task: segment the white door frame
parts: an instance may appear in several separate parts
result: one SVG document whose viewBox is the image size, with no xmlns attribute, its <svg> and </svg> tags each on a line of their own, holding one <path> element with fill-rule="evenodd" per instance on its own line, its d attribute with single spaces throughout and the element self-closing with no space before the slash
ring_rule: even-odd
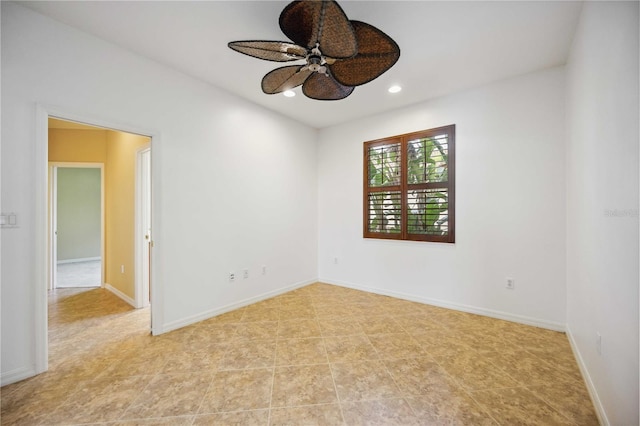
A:
<svg viewBox="0 0 640 426">
<path fill-rule="evenodd" d="M 35 375 L 47 371 L 48 367 L 48 288 L 49 252 L 48 175 L 48 118 L 51 117 L 150 137 L 154 147 L 160 146 L 160 135 L 155 132 L 85 115 L 59 107 L 36 103 L 35 108 L 35 169 L 34 182 L 35 210 L 34 214 L 35 220 L 34 228 L 36 264 L 34 266 L 32 285 L 34 300 L 32 307 L 33 321 L 33 361 Z M 153 291 L 151 295 L 151 331 L 154 336 L 163 333 L 164 313 L 162 275 L 155 272 L 161 263 L 155 260 L 161 256 L 161 246 L 157 243 L 161 237 L 161 216 L 155 207 L 161 204 L 161 183 L 159 177 L 159 170 L 156 166 L 152 171 L 152 217 L 154 241 L 154 249 L 151 254 L 151 275 L 153 279 Z M 159 149 L 153 149 L 151 162 L 157 164 Z"/>
<path fill-rule="evenodd" d="M 48 289 L 55 289 L 57 270 L 57 174 L 58 168 L 100 168 L 100 174 L 100 252 L 101 264 L 100 287 L 104 287 L 105 279 L 105 200 L 104 163 L 57 162 L 49 162 L 49 224 L 48 228 L 49 240 L 49 257 L 48 280 Z"/>
<path fill-rule="evenodd" d="M 136 268 L 135 275 L 135 302 L 136 308 L 142 308 L 148 306 L 150 301 L 148 296 L 150 291 L 150 281 L 151 281 L 149 264 L 150 254 L 152 244 L 151 231 L 151 223 L 147 223 L 151 210 L 151 206 L 149 202 L 151 189 L 150 174 L 151 161 L 149 157 L 151 153 L 151 143 L 141 146 L 136 152 L 135 187 L 135 261 Z"/>
</svg>

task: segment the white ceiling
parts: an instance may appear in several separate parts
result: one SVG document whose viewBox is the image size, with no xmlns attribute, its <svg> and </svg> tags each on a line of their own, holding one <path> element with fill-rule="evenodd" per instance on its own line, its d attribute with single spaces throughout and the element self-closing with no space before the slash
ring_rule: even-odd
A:
<svg viewBox="0 0 640 426">
<path fill-rule="evenodd" d="M 316 101 L 304 97 L 298 87 L 295 98 L 263 94 L 260 87 L 261 76 L 282 64 L 255 59 L 232 51 L 227 46 L 228 42 L 238 40 L 287 40 L 278 27 L 279 14 L 288 2 L 284 1 L 145 1 L 137 2 L 121 1 L 51 2 L 29 1 L 20 4 L 137 53 L 314 127 L 320 128 L 417 103 L 425 100 L 507 78 L 565 64 L 583 3 L 570 1 L 477 1 L 465 2 L 405 1 L 339 1 L 348 18 L 366 22 L 379 28 L 392 37 L 401 47 L 401 55 L 397 64 L 373 82 L 356 88 L 351 97 L 338 101 Z M 402 92 L 392 95 L 386 91 L 391 84 L 402 84 Z"/>
</svg>

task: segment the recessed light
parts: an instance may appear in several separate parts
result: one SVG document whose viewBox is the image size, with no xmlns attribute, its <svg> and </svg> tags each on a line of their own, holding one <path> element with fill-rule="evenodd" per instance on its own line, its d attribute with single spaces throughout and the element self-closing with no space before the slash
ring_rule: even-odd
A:
<svg viewBox="0 0 640 426">
<path fill-rule="evenodd" d="M 285 97 L 293 97 L 297 94 L 292 90 L 287 90 L 283 92 L 283 93 Z"/>
<path fill-rule="evenodd" d="M 391 93 L 397 93 L 401 91 L 402 89 L 402 87 L 398 85 L 394 85 L 394 86 L 389 87 L 388 91 Z"/>
</svg>

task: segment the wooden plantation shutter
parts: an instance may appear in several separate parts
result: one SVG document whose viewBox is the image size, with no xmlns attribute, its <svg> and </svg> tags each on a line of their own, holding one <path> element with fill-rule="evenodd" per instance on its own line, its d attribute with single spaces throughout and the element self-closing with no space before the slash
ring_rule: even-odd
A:
<svg viewBox="0 0 640 426">
<path fill-rule="evenodd" d="M 380 238 L 453 243 L 455 239 L 455 124 L 449 126 L 427 130 L 364 143 L 364 183 L 363 234 L 365 238 Z"/>
</svg>

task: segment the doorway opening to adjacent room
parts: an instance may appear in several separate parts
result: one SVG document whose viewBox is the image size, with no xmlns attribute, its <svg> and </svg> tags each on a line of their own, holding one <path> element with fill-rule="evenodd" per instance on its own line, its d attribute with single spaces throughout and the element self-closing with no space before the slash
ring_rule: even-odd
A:
<svg viewBox="0 0 640 426">
<path fill-rule="evenodd" d="M 104 236 L 104 163 L 49 162 L 49 185 L 50 253 L 51 259 L 49 272 L 50 276 L 49 289 L 87 287 L 101 287 L 104 282 L 103 246 Z"/>
<path fill-rule="evenodd" d="M 42 219 L 36 233 L 41 242 L 43 264 L 38 264 L 36 270 L 36 372 L 47 371 L 49 355 L 48 336 L 51 301 L 68 293 L 92 291 L 115 295 L 134 309 L 146 308 L 149 312 L 149 330 L 153 331 L 151 318 L 159 313 L 153 312 L 153 264 L 152 153 L 153 137 L 137 131 L 94 120 L 49 110 L 39 106 L 37 134 L 38 163 L 46 167 L 47 172 L 39 171 L 38 214 Z M 77 287 L 95 287 L 90 289 Z M 102 300 L 98 297 L 90 300 Z"/>
</svg>

